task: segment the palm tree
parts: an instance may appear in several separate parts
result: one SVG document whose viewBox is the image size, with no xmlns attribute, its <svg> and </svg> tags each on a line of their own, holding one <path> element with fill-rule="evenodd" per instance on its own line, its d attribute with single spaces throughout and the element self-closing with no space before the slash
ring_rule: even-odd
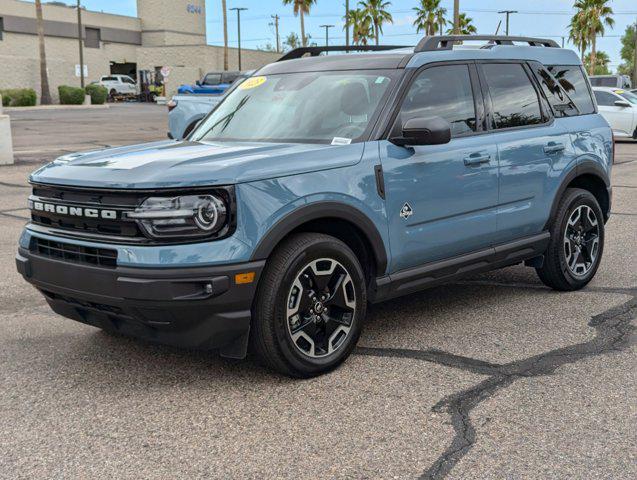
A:
<svg viewBox="0 0 637 480">
<path fill-rule="evenodd" d="M 39 48 L 40 71 L 41 85 L 41 96 L 40 103 L 44 105 L 51 103 L 51 98 L 47 70 L 47 66 L 44 37 L 44 30 L 43 21 L 41 0 L 35 0 L 36 15 L 37 23 L 37 29 Z"/>
<path fill-rule="evenodd" d="M 458 34 L 463 35 L 469 35 L 477 33 L 477 29 L 473 24 L 473 18 L 467 17 L 465 13 L 459 13 L 459 27 Z M 447 30 L 447 34 L 454 34 L 454 28 L 453 28 Z"/>
<path fill-rule="evenodd" d="M 371 19 L 365 10 L 359 9 L 354 10 L 349 10 L 347 17 L 348 17 L 347 22 L 352 28 L 352 38 L 355 45 L 368 45 L 368 40 L 374 36 L 372 30 Z"/>
<path fill-rule="evenodd" d="M 391 2 L 380 0 L 366 0 L 359 2 L 359 5 L 366 13 L 370 20 L 370 22 L 373 26 L 374 32 L 375 44 L 379 46 L 379 36 L 382 31 L 382 25 L 385 23 L 393 23 L 392 15 L 386 10 L 391 4 Z"/>
<path fill-rule="evenodd" d="M 441 7 L 436 9 L 435 14 L 436 22 L 438 26 L 438 31 L 442 36 L 444 27 L 448 22 L 446 19 L 447 9 Z"/>
<path fill-rule="evenodd" d="M 606 75 L 610 74 L 609 66 L 610 62 L 610 59 L 607 53 L 603 51 L 596 51 L 596 64 L 594 72 L 594 75 Z M 585 56 L 584 63 L 587 69 L 591 69 L 590 68 L 592 57 L 592 52 Z"/>
<path fill-rule="evenodd" d="M 437 27 L 436 9 L 440 9 L 440 0 L 420 0 L 420 6 L 412 8 L 416 13 L 416 18 L 413 23 L 417 30 L 417 32 L 424 31 L 426 35 L 434 35 Z"/>
<path fill-rule="evenodd" d="M 612 17 L 614 11 L 608 5 L 609 0 L 576 0 L 574 6 L 578 11 L 576 15 L 580 15 L 579 20 L 581 23 L 587 39 L 591 47 L 591 54 L 589 70 L 591 76 L 595 70 L 596 62 L 596 37 L 599 35 L 603 36 L 605 32 L 605 26 L 613 27 L 614 21 Z"/>
<path fill-rule="evenodd" d="M 304 47 L 307 46 L 307 38 L 305 34 L 304 15 L 309 15 L 310 11 L 312 5 L 316 3 L 316 0 L 283 0 L 283 5 L 292 5 L 293 7 L 294 15 L 300 17 L 301 33 L 302 46 Z"/>
<path fill-rule="evenodd" d="M 569 38 L 577 47 L 580 53 L 580 56 L 583 62 L 584 61 L 585 53 L 588 45 L 587 44 L 588 39 L 586 30 L 586 26 L 584 22 L 585 16 L 579 12 L 572 17 L 570 25 Z"/>
<path fill-rule="evenodd" d="M 227 19 L 227 15 L 226 0 L 221 0 L 222 6 L 223 27 L 224 43 L 224 71 L 227 71 L 229 67 L 228 60 L 228 40 Z"/>
<path fill-rule="evenodd" d="M 460 29 L 459 8 L 459 0 L 454 0 L 454 12 L 453 27 L 451 31 L 452 34 L 460 34 Z"/>
</svg>

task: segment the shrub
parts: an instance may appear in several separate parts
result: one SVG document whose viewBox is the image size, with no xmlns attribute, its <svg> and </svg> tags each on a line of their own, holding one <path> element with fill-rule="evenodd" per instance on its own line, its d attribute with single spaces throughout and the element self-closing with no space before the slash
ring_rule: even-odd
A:
<svg viewBox="0 0 637 480">
<path fill-rule="evenodd" d="M 37 97 L 36 92 L 32 89 L 25 88 L 23 89 L 14 89 L 0 90 L 0 94 L 2 95 L 2 100 L 3 106 L 9 107 L 36 106 Z"/>
<path fill-rule="evenodd" d="M 91 104 L 104 104 L 108 96 L 108 89 L 103 86 L 95 84 L 87 85 L 85 89 L 87 94 L 91 95 Z"/>
<path fill-rule="evenodd" d="M 80 105 L 84 103 L 85 93 L 82 88 L 72 87 L 63 85 L 58 87 L 58 91 L 61 104 L 68 105 Z"/>
</svg>

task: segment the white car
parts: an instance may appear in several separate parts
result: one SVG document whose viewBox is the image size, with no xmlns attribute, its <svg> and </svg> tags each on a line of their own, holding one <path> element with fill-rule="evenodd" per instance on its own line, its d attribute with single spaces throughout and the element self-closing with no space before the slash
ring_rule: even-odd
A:
<svg viewBox="0 0 637 480">
<path fill-rule="evenodd" d="M 108 76 L 102 76 L 97 83 L 107 88 L 110 98 L 119 95 L 128 96 L 137 94 L 137 85 L 134 79 L 126 75 L 110 75 Z"/>
<path fill-rule="evenodd" d="M 597 102 L 600 114 L 607 120 L 611 127 L 616 138 L 630 138 L 637 139 L 637 95 L 626 90 L 609 87 L 593 87 L 593 91 Z"/>
</svg>

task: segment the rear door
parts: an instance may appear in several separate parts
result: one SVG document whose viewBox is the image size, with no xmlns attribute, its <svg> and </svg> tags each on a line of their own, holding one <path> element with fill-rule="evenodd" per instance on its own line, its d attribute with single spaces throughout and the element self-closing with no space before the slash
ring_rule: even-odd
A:
<svg viewBox="0 0 637 480">
<path fill-rule="evenodd" d="M 429 65 L 417 73 L 405 93 L 394 123 L 394 130 L 409 118 L 440 116 L 452 125 L 452 138 L 449 144 L 439 145 L 400 147 L 385 140 L 378 142 L 383 171 L 392 258 L 391 271 L 397 271 L 489 247 L 493 242 L 496 229 L 495 213 L 498 197 L 496 145 L 483 130 L 483 106 L 480 88 L 474 63 L 460 63 Z"/>
<path fill-rule="evenodd" d="M 553 198 L 551 194 L 553 172 L 562 170 L 566 164 L 574 158 L 568 130 L 554 119 L 529 66 L 522 62 L 485 62 L 478 64 L 485 101 L 488 127 L 493 133 L 494 140 L 497 144 L 499 167 L 499 190 L 496 243 L 504 243 L 539 233 L 543 230 Z"/>
<path fill-rule="evenodd" d="M 627 101 L 618 95 L 608 91 L 594 90 L 594 94 L 597 102 L 599 111 L 609 123 L 613 131 L 622 135 L 632 135 L 633 111 L 633 107 L 622 107 L 614 105 L 616 101 Z"/>
</svg>

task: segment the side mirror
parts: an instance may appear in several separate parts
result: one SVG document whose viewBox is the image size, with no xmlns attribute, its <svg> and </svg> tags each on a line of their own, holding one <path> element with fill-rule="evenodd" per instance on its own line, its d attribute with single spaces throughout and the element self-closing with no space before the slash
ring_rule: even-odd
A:
<svg viewBox="0 0 637 480">
<path fill-rule="evenodd" d="M 198 80 L 195 82 L 196 86 L 201 86 L 201 82 Z"/>
<path fill-rule="evenodd" d="M 441 117 L 436 116 L 424 118 L 419 117 L 410 119 L 404 122 L 402 126 L 402 136 L 390 138 L 390 142 L 400 146 L 435 145 L 450 143 L 451 137 L 451 127 L 449 123 Z"/>
<path fill-rule="evenodd" d="M 632 105 L 627 101 L 622 100 L 618 100 L 614 102 L 614 104 L 615 106 L 625 108 L 625 107 L 629 107 Z"/>
</svg>

